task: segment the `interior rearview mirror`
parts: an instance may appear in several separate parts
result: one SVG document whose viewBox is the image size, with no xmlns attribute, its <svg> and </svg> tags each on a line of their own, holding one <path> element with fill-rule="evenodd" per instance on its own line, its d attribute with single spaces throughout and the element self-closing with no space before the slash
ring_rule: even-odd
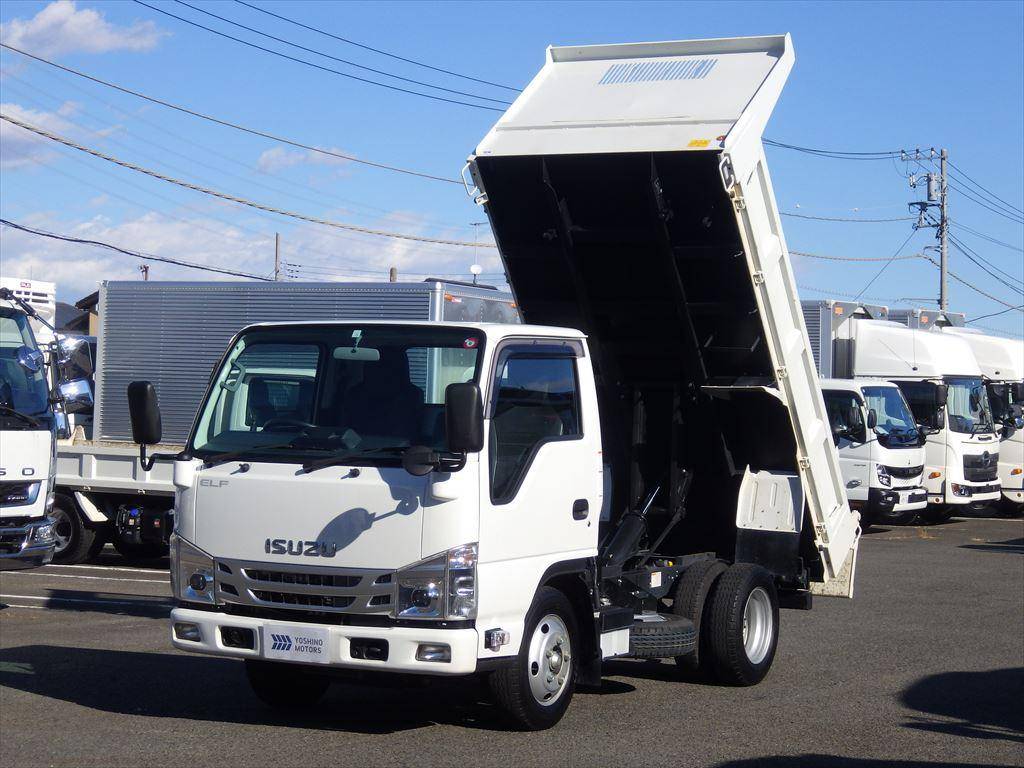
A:
<svg viewBox="0 0 1024 768">
<path fill-rule="evenodd" d="M 445 420 L 447 447 L 449 451 L 463 454 L 481 451 L 483 447 L 483 409 L 480 389 L 474 382 L 449 384 L 446 389 L 445 402 Z"/>
<path fill-rule="evenodd" d="M 871 430 L 875 429 L 877 425 L 877 414 L 876 410 L 872 408 L 868 410 L 867 419 L 867 428 Z"/>
<path fill-rule="evenodd" d="M 937 406 L 941 407 L 946 405 L 948 396 L 948 384 L 938 384 L 935 388 L 935 401 Z"/>
<path fill-rule="evenodd" d="M 148 381 L 135 381 L 128 384 L 127 391 L 132 432 L 134 442 L 143 446 L 158 444 L 162 437 L 162 425 L 156 390 L 152 383 Z"/>
</svg>

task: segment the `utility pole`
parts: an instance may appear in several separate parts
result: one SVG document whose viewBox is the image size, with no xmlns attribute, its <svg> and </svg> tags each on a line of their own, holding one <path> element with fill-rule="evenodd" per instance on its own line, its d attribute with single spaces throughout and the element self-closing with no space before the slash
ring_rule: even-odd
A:
<svg viewBox="0 0 1024 768">
<path fill-rule="evenodd" d="M 142 276 L 143 281 L 148 281 L 149 268 L 149 264 L 143 264 L 138 266 Z"/>
<path fill-rule="evenodd" d="M 947 167 L 948 151 L 943 147 L 940 156 L 940 221 L 939 228 L 940 250 L 940 289 L 939 306 L 941 311 L 946 311 L 948 307 L 947 278 L 947 241 L 948 219 L 948 202 Z"/>
<path fill-rule="evenodd" d="M 939 241 L 940 261 L 940 282 L 938 304 L 941 311 L 948 310 L 948 297 L 947 278 L 948 266 L 947 233 L 949 224 L 948 211 L 948 178 L 947 171 L 948 151 L 944 148 L 940 150 L 940 171 L 938 175 L 931 172 L 926 173 L 927 198 L 923 201 L 913 201 L 908 205 L 912 210 L 916 208 L 918 217 L 913 229 L 936 228 L 936 237 Z M 904 161 L 912 160 L 920 162 L 922 155 L 920 149 L 913 152 L 903 152 L 901 156 Z M 939 214 L 938 222 L 927 215 L 931 208 L 938 208 Z M 920 182 L 916 174 L 909 177 L 911 188 L 916 188 Z M 931 149 L 927 158 L 934 160 L 935 150 Z"/>
<path fill-rule="evenodd" d="M 280 237 L 279 233 L 275 233 L 274 269 L 273 278 L 277 282 L 280 278 Z"/>
<path fill-rule="evenodd" d="M 389 268 L 389 282 L 394 283 L 398 282 L 398 272 L 397 267 L 393 266 Z"/>
</svg>

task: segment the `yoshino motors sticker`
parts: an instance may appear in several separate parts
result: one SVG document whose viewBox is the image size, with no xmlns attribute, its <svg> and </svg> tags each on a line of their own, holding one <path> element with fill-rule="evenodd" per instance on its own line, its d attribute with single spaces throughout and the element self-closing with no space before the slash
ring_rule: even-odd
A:
<svg viewBox="0 0 1024 768">
<path fill-rule="evenodd" d="M 293 626 L 275 625 L 267 625 L 263 626 L 262 635 L 263 656 L 268 659 L 283 660 L 311 663 L 330 663 L 329 641 L 330 637 L 327 628 L 315 627 L 307 627 L 297 628 Z"/>
</svg>

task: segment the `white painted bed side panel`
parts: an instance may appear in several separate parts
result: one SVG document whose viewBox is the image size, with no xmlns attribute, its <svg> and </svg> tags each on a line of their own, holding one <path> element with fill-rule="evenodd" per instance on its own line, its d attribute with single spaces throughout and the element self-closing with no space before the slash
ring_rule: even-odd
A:
<svg viewBox="0 0 1024 768">
<path fill-rule="evenodd" d="M 753 472 L 747 466 L 741 485 L 737 510 L 736 526 L 745 529 L 772 532 L 800 533 L 802 525 L 804 496 L 799 475 L 788 473 L 764 471 Z"/>
</svg>

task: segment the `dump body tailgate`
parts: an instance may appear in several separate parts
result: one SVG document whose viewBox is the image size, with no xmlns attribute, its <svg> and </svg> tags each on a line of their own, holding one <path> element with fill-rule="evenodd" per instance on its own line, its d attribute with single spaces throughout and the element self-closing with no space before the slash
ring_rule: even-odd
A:
<svg viewBox="0 0 1024 768">
<path fill-rule="evenodd" d="M 526 322 L 580 327 L 590 337 L 599 378 L 627 378 L 630 366 L 673 365 L 664 349 L 689 350 L 689 357 L 675 364 L 687 381 L 719 397 L 732 385 L 738 398 L 764 384 L 777 390 L 793 434 L 785 439 L 791 465 L 799 468 L 821 570 L 813 576 L 824 593 L 850 595 L 859 533 L 858 517 L 849 509 L 761 142 L 763 131 L 793 63 L 789 36 L 580 47 L 549 48 L 545 66 L 486 136 L 469 162 L 473 195 L 486 209 L 518 304 Z M 770 465 L 774 459 L 755 445 L 748 452 Z M 640 316 L 652 332 L 646 340 L 636 330 Z"/>
</svg>

